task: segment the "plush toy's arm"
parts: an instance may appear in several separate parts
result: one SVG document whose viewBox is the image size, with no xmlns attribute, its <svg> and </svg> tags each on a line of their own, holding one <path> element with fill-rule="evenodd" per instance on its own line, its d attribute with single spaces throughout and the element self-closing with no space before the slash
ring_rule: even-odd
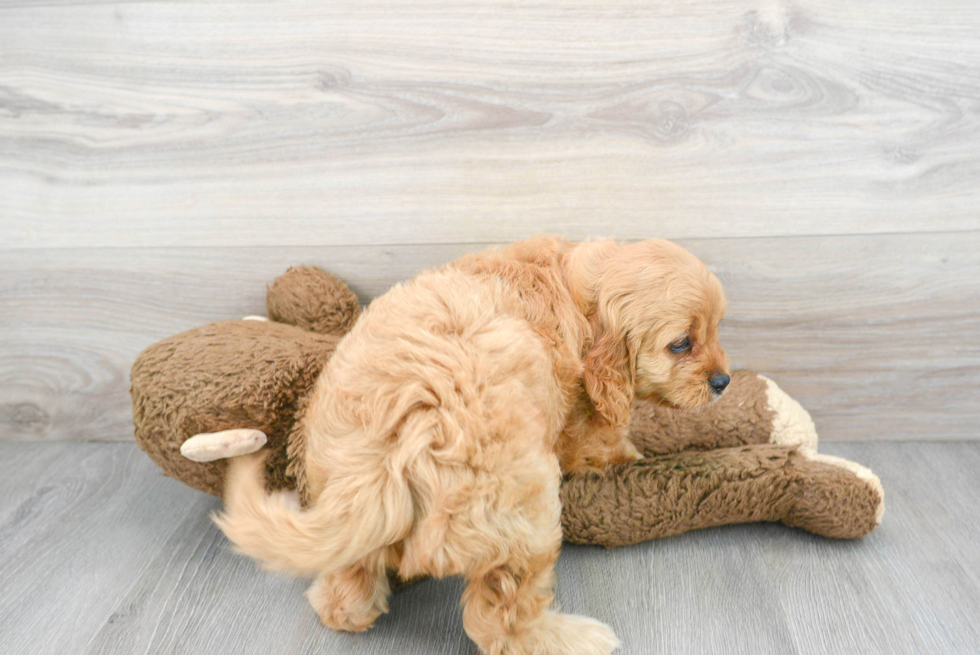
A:
<svg viewBox="0 0 980 655">
<path fill-rule="evenodd" d="M 646 457 L 691 450 L 708 450 L 754 444 L 801 445 L 817 448 L 817 435 L 813 422 L 805 409 L 772 381 L 754 372 L 742 370 L 734 372 L 729 387 L 719 399 L 706 407 L 695 410 L 678 410 L 648 401 L 637 401 L 633 408 L 629 437 Z"/>
<path fill-rule="evenodd" d="M 687 452 L 647 459 L 634 464 L 610 468 L 603 472 L 584 472 L 566 476 L 561 488 L 563 530 L 566 541 L 612 547 L 680 534 L 695 529 L 728 524 L 763 521 L 779 521 L 831 538 L 855 538 L 865 535 L 880 523 L 884 507 L 881 484 L 870 470 L 847 460 L 820 455 L 808 448 L 771 445 L 758 445 L 702 452 Z"/>
</svg>

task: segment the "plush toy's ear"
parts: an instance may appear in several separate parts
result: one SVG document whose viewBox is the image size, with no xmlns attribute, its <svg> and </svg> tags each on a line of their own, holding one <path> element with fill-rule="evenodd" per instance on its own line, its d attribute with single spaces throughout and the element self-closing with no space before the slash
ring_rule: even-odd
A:
<svg viewBox="0 0 980 655">
<path fill-rule="evenodd" d="M 360 313 L 357 295 L 342 281 L 333 275 L 314 266 L 298 266 L 290 269 L 274 281 L 267 291 L 267 312 L 270 319 L 322 334 L 341 336 L 350 330 Z"/>
<path fill-rule="evenodd" d="M 585 388 L 598 414 L 611 426 L 617 427 L 629 425 L 631 408 L 634 396 L 635 376 L 635 366 L 627 335 L 623 331 L 604 325 L 596 319 L 592 320 L 594 341 L 583 360 L 584 368 L 583 379 Z"/>
</svg>

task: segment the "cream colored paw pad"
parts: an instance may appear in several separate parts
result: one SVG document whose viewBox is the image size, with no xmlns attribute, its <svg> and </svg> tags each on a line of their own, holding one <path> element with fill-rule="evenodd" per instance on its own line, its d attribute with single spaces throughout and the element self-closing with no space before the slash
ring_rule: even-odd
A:
<svg viewBox="0 0 980 655">
<path fill-rule="evenodd" d="M 770 443 L 787 446 L 798 445 L 816 449 L 818 438 L 815 426 L 809 413 L 795 400 L 785 392 L 773 381 L 761 375 L 759 377 L 765 381 L 767 386 L 766 392 L 768 409 L 773 412 L 773 423 Z"/>
<path fill-rule="evenodd" d="M 264 432 L 256 429 L 233 429 L 212 433 L 201 433 L 190 438 L 181 445 L 180 452 L 185 458 L 197 462 L 206 462 L 253 453 L 261 449 L 267 443 L 267 437 Z"/>
</svg>

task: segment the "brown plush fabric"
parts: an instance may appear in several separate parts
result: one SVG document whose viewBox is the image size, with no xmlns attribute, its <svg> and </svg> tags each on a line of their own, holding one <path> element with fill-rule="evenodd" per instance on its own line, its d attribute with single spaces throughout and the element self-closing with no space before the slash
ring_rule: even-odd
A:
<svg viewBox="0 0 980 655">
<path fill-rule="evenodd" d="M 649 457 L 691 449 L 706 450 L 769 442 L 773 426 L 773 413 L 767 405 L 766 381 L 754 372 L 742 370 L 732 373 L 729 386 L 718 400 L 703 408 L 692 410 L 679 410 L 649 401 L 638 401 L 633 405 L 630 432 L 631 439 L 645 456 Z"/>
<path fill-rule="evenodd" d="M 316 267 L 300 266 L 288 269 L 286 273 L 276 279 L 267 290 L 267 313 L 270 320 L 296 326 L 306 330 L 323 334 L 343 335 L 352 328 L 360 313 L 360 307 L 357 296 L 344 282 Z"/>
<path fill-rule="evenodd" d="M 861 536 L 876 527 L 881 505 L 880 489 L 845 468 L 805 457 L 797 447 L 769 445 L 774 419 L 767 402 L 765 381 L 753 372 L 737 371 L 721 400 L 699 411 L 681 411 L 642 401 L 634 404 L 631 436 L 648 459 L 600 472 L 585 472 L 566 477 L 562 486 L 563 528 L 568 541 L 613 546 L 677 534 L 696 528 L 750 521 L 780 521 L 826 536 L 844 538 Z M 359 312 L 355 295 L 336 277 L 313 267 L 292 268 L 268 289 L 269 315 L 287 323 L 238 320 L 216 323 L 175 335 L 146 349 L 136 360 L 131 375 L 136 441 L 168 475 L 204 492 L 221 495 L 225 462 L 197 463 L 184 458 L 179 450 L 182 443 L 195 434 L 237 428 L 257 428 L 268 435 L 268 489 L 295 488 L 305 502 L 304 438 L 299 421 L 313 385 L 343 333 L 352 326 Z"/>
<path fill-rule="evenodd" d="M 874 488 L 849 471 L 805 458 L 795 446 L 755 445 L 701 452 L 688 451 L 649 459 L 604 471 L 567 476 L 562 485 L 562 525 L 566 541 L 617 546 L 680 534 L 693 529 L 744 522 L 781 521 L 827 537 L 848 538 L 863 536 L 876 527 L 875 514 L 880 500 Z"/>
<path fill-rule="evenodd" d="M 859 538 L 871 532 L 880 523 L 882 507 L 881 490 L 841 467 L 806 458 L 801 449 L 795 449 L 790 456 L 790 463 L 802 473 L 795 501 L 792 506 L 780 520 L 787 525 L 798 527 L 819 535 L 842 539 Z"/>
<path fill-rule="evenodd" d="M 196 434 L 235 428 L 256 428 L 268 436 L 268 485 L 270 489 L 305 487 L 305 480 L 296 466 L 288 467 L 291 461 L 302 464 L 301 447 L 292 449 L 292 460 L 287 449 L 290 439 L 296 439 L 296 425 L 309 391 L 339 340 L 339 336 L 323 335 L 275 322 L 239 320 L 210 324 L 168 338 L 148 348 L 137 359 L 130 374 L 136 441 L 163 470 L 165 474 L 204 492 L 220 495 L 223 485 L 225 462 L 196 463 L 181 456 L 180 444 Z"/>
</svg>

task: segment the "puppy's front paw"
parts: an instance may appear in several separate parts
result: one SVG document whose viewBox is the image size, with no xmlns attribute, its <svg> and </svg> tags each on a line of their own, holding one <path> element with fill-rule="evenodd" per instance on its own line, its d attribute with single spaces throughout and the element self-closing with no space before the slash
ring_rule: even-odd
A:
<svg viewBox="0 0 980 655">
<path fill-rule="evenodd" d="M 588 465 L 601 468 L 606 466 L 632 463 L 642 459 L 643 456 L 633 443 L 627 437 L 624 437 L 611 444 L 604 445 L 594 456 L 588 459 Z"/>
<path fill-rule="evenodd" d="M 641 453 L 629 439 L 624 437 L 619 443 L 613 453 L 610 459 L 611 464 L 629 463 L 637 461 L 643 457 Z"/>
<path fill-rule="evenodd" d="M 528 626 L 528 634 L 522 645 L 526 649 L 521 652 L 550 655 L 608 655 L 617 649 L 620 643 L 614 633 L 607 625 L 589 617 L 547 611 L 532 626 Z"/>
<path fill-rule="evenodd" d="M 642 454 L 628 437 L 628 427 L 604 427 L 586 432 L 568 440 L 560 455 L 562 471 L 566 473 L 587 469 L 599 469 L 612 465 L 632 463 L 642 459 Z"/>
</svg>

